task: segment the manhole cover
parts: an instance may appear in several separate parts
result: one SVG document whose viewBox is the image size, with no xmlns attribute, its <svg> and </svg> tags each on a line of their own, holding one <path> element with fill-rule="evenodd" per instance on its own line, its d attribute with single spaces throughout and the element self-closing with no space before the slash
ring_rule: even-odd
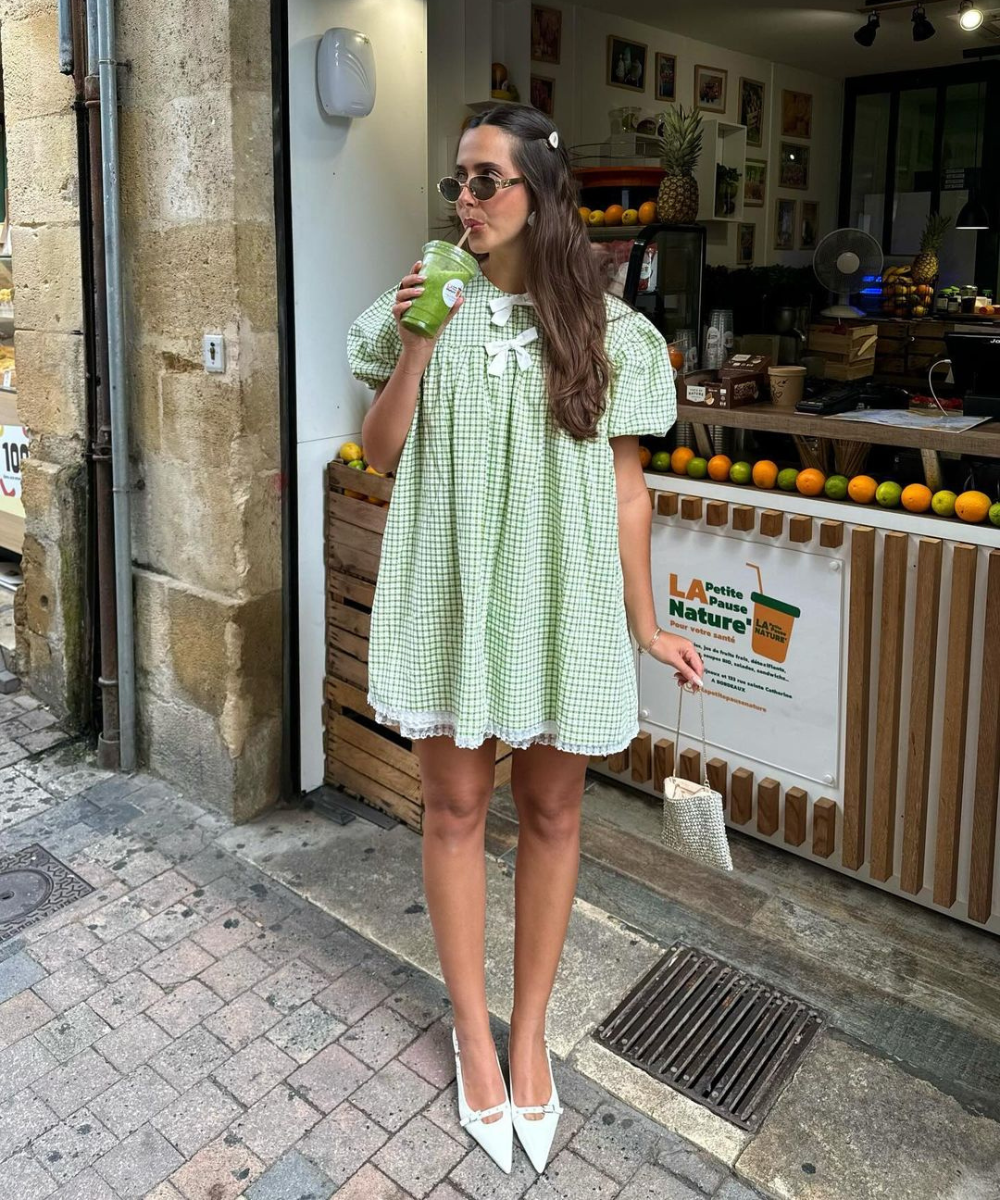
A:
<svg viewBox="0 0 1000 1200">
<path fill-rule="evenodd" d="M 676 943 L 598 1027 L 594 1036 L 619 1056 L 744 1129 L 755 1133 L 823 1021 L 819 1014 L 795 998 L 699 950 Z"/>
<path fill-rule="evenodd" d="M 0 858 L 0 942 L 18 934 L 26 928 L 93 891 L 93 887 L 37 844 L 32 844 L 14 854 Z"/>
</svg>

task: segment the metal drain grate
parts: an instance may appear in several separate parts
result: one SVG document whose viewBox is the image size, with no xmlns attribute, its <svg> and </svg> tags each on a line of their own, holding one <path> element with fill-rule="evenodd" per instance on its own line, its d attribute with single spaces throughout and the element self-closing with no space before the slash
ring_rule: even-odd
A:
<svg viewBox="0 0 1000 1200">
<path fill-rule="evenodd" d="M 703 952 L 676 943 L 598 1027 L 594 1037 L 618 1055 L 749 1132 L 755 1133 L 803 1053 L 823 1023 L 820 1015 L 801 1002 Z"/>
<path fill-rule="evenodd" d="M 92 886 L 37 844 L 32 844 L 13 854 L 0 858 L 0 942 L 12 937 L 58 910 L 92 892 Z"/>
</svg>

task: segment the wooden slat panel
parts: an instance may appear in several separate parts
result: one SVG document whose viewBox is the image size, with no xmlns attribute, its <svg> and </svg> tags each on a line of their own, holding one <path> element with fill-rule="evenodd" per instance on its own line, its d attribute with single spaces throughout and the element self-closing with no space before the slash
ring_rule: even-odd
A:
<svg viewBox="0 0 1000 1200">
<path fill-rule="evenodd" d="M 788 788 L 785 794 L 784 833 L 784 840 L 788 845 L 800 846 L 805 842 L 807 827 L 807 810 L 808 798 L 807 794 L 803 789 L 796 787 Z"/>
<path fill-rule="evenodd" d="M 379 555 L 345 545 L 341 546 L 330 542 L 327 547 L 327 563 L 336 571 L 354 575 L 374 583 L 377 578 L 380 559 Z"/>
<path fill-rule="evenodd" d="M 792 543 L 803 544 L 810 542 L 812 538 L 812 518 L 801 514 L 791 515 L 789 522 L 789 538 Z"/>
<path fill-rule="evenodd" d="M 331 625 L 327 630 L 327 648 L 335 648 L 348 654 L 362 662 L 367 663 L 369 652 L 369 643 L 367 638 L 363 638 Z"/>
<path fill-rule="evenodd" d="M 394 481 L 392 479 L 353 469 L 334 459 L 327 467 L 327 481 L 329 489 L 343 488 L 387 500 L 391 499 Z"/>
<path fill-rule="evenodd" d="M 752 816 L 754 774 L 746 768 L 736 768 L 732 773 L 731 788 L 731 818 L 734 823 L 740 825 L 747 824 Z"/>
<path fill-rule="evenodd" d="M 998 787 L 1000 783 L 1000 550 L 992 550 L 988 557 L 983 657 L 976 772 L 972 824 L 968 914 L 971 920 L 985 922 L 991 917 L 995 880 L 994 876 L 998 817 Z"/>
<path fill-rule="evenodd" d="M 707 505 L 706 510 L 706 515 L 707 525 L 711 527 L 723 527 L 727 525 L 729 514 L 729 506 L 727 502 L 716 500 L 710 500 Z"/>
<path fill-rule="evenodd" d="M 934 902 L 944 907 L 951 907 L 956 901 L 960 834 L 961 830 L 970 681 L 970 661 L 973 631 L 978 550 L 973 545 L 957 544 L 953 550 L 951 565 L 952 584 L 949 617 L 949 634 L 946 678 L 939 803 L 937 822 L 934 876 Z"/>
<path fill-rule="evenodd" d="M 769 836 L 777 832 L 779 823 L 780 785 L 778 781 L 771 778 L 765 778 L 758 783 L 757 798 L 757 828 L 760 833 Z"/>
<path fill-rule="evenodd" d="M 677 494 L 672 492 L 659 492 L 657 498 L 656 511 L 658 515 L 669 516 L 674 516 L 678 513 L 679 499 Z"/>
<path fill-rule="evenodd" d="M 350 759 L 337 751 L 338 744 L 351 746 L 372 758 L 373 762 L 364 772 L 372 777 L 381 779 L 400 794 L 407 794 L 382 773 L 382 766 L 386 766 L 419 782 L 420 776 L 419 760 L 416 754 L 346 716 L 335 716 L 332 725 L 332 737 L 328 746 L 328 753 L 342 761 L 350 763 Z"/>
<path fill-rule="evenodd" d="M 652 777 L 652 735 L 647 731 L 643 731 L 631 742 L 631 776 L 633 781 L 639 783 L 647 783 Z"/>
<path fill-rule="evenodd" d="M 328 604 L 327 609 L 328 624 L 340 629 L 345 630 L 363 638 L 368 638 L 370 634 L 371 615 L 356 608 L 352 608 L 332 599 Z"/>
<path fill-rule="evenodd" d="M 827 548 L 838 548 L 843 544 L 844 536 L 844 526 L 840 521 L 824 520 L 820 523 L 820 545 Z"/>
<path fill-rule="evenodd" d="M 872 809 L 871 873 L 874 880 L 887 881 L 894 872 L 902 677 L 909 538 L 905 533 L 890 532 L 885 535 L 883 550 L 881 637 L 877 693 L 879 701 L 876 735 Z"/>
<path fill-rule="evenodd" d="M 815 802 L 813 816 L 813 854 L 818 857 L 827 858 L 833 854 L 836 842 L 836 827 L 837 807 L 834 801 L 827 798 L 821 798 Z"/>
<path fill-rule="evenodd" d="M 851 540 L 851 569 L 846 710 L 846 745 L 844 795 L 844 831 L 842 853 L 843 866 L 858 869 L 865 860 L 865 837 L 868 775 L 868 747 L 870 704 L 872 628 L 872 598 L 874 586 L 874 564 L 875 530 L 867 526 L 853 529 Z"/>
<path fill-rule="evenodd" d="M 737 531 L 750 531 L 754 529 L 755 521 L 755 508 L 745 505 L 738 505 L 733 508 L 732 517 L 732 528 Z"/>
<path fill-rule="evenodd" d="M 679 776 L 692 782 L 701 782 L 701 754 L 692 746 L 680 752 L 678 772 Z"/>
<path fill-rule="evenodd" d="M 327 759 L 325 774 L 326 782 L 340 787 L 359 796 L 374 807 L 402 820 L 417 832 L 421 832 L 423 805 L 409 798 L 398 795 L 381 783 L 366 776 L 350 766 L 337 760 Z"/>
<path fill-rule="evenodd" d="M 366 691 L 368 686 L 368 674 L 366 664 L 335 648 L 329 647 L 327 655 L 327 668 L 328 674 Z"/>
<path fill-rule="evenodd" d="M 329 677 L 326 682 L 326 698 L 331 704 L 349 709 L 363 715 L 374 717 L 374 710 L 368 705 L 366 692 L 350 683 L 334 677 Z"/>
<path fill-rule="evenodd" d="M 657 493 L 654 488 L 647 488 L 647 492 L 650 500 L 651 509 L 655 512 L 656 508 L 656 501 Z"/>
<path fill-rule="evenodd" d="M 718 758 L 713 758 L 708 761 L 706 768 L 709 785 L 722 796 L 723 805 L 724 809 L 728 803 L 728 766 L 726 762 Z"/>
<path fill-rule="evenodd" d="M 608 755 L 602 755 L 598 756 L 589 756 L 589 763 L 596 765 L 603 763 L 607 760 Z"/>
<path fill-rule="evenodd" d="M 784 514 L 778 510 L 763 510 L 760 515 L 759 529 L 762 536 L 776 538 L 782 536 L 784 525 Z"/>
<path fill-rule="evenodd" d="M 924 884 L 925 847 L 928 815 L 928 783 L 933 713 L 942 559 L 942 543 L 939 539 L 921 538 L 919 550 L 914 626 L 919 632 L 914 644 L 911 682 L 901 879 L 902 890 L 917 894 Z"/>
<path fill-rule="evenodd" d="M 339 596 L 365 606 L 370 609 L 373 605 L 375 588 L 372 584 L 343 573 L 328 569 L 327 576 L 328 592 L 333 595 Z"/>
<path fill-rule="evenodd" d="M 331 520 L 339 520 L 381 535 L 384 531 L 389 510 L 366 501 L 347 496 L 338 492 L 332 491 L 327 494 L 328 514 Z"/>
<path fill-rule="evenodd" d="M 653 764 L 654 764 L 653 782 L 655 791 L 662 796 L 665 779 L 673 775 L 675 768 L 675 751 L 674 742 L 669 739 L 658 739 L 654 746 Z"/>
<path fill-rule="evenodd" d="M 513 761 L 513 755 L 509 754 L 497 760 L 495 773 L 494 784 L 495 789 L 509 784 L 511 777 Z"/>
<path fill-rule="evenodd" d="M 362 749 L 346 741 L 334 737 L 328 746 L 327 753 L 328 760 L 339 762 L 380 783 L 394 793 L 417 802 L 421 800 L 421 785 L 419 779 Z"/>
<path fill-rule="evenodd" d="M 338 519 L 328 522 L 328 535 L 331 548 L 345 547 L 367 553 L 379 557 L 381 553 L 382 537 L 379 533 L 353 525 Z"/>
<path fill-rule="evenodd" d="M 701 519 L 703 510 L 703 501 L 701 497 L 689 496 L 682 496 L 680 509 L 682 518 L 686 520 L 696 521 Z"/>
<path fill-rule="evenodd" d="M 627 746 L 622 752 L 608 756 L 607 763 L 608 769 L 615 773 L 623 773 L 629 768 L 629 749 Z"/>
</svg>

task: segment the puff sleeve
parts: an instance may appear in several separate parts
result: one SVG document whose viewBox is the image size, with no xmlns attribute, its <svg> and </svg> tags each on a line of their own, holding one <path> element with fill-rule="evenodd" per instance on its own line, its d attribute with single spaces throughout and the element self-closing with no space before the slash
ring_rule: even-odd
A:
<svg viewBox="0 0 1000 1200">
<path fill-rule="evenodd" d="M 352 374 L 373 389 L 388 380 L 395 368 L 402 351 L 402 346 L 396 323 L 391 312 L 396 292 L 394 287 L 382 295 L 356 319 L 349 329 L 347 340 L 348 363 Z"/>
<path fill-rule="evenodd" d="M 609 319 L 609 356 L 612 368 L 606 411 L 606 437 L 647 435 L 665 437 L 676 421 L 676 390 L 666 340 L 644 315 L 630 310 L 625 314 Z"/>
</svg>

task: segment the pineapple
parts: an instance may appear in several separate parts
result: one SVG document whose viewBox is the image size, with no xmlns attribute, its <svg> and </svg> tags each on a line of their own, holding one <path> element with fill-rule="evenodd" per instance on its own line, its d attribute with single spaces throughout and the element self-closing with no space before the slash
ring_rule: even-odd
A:
<svg viewBox="0 0 1000 1200">
<path fill-rule="evenodd" d="M 937 255 L 950 222 L 950 217 L 943 217 L 938 213 L 932 213 L 928 215 L 920 247 L 920 252 L 914 260 L 912 271 L 912 278 L 915 284 L 934 284 L 939 273 L 939 263 Z"/>
<path fill-rule="evenodd" d="M 681 105 L 662 115 L 664 133 L 660 141 L 662 161 L 666 175 L 660 186 L 657 201 L 657 215 L 662 222 L 672 224 L 690 224 L 696 221 L 699 204 L 699 188 L 692 174 L 702 149 L 702 117 L 695 108 L 686 113 Z"/>
</svg>

